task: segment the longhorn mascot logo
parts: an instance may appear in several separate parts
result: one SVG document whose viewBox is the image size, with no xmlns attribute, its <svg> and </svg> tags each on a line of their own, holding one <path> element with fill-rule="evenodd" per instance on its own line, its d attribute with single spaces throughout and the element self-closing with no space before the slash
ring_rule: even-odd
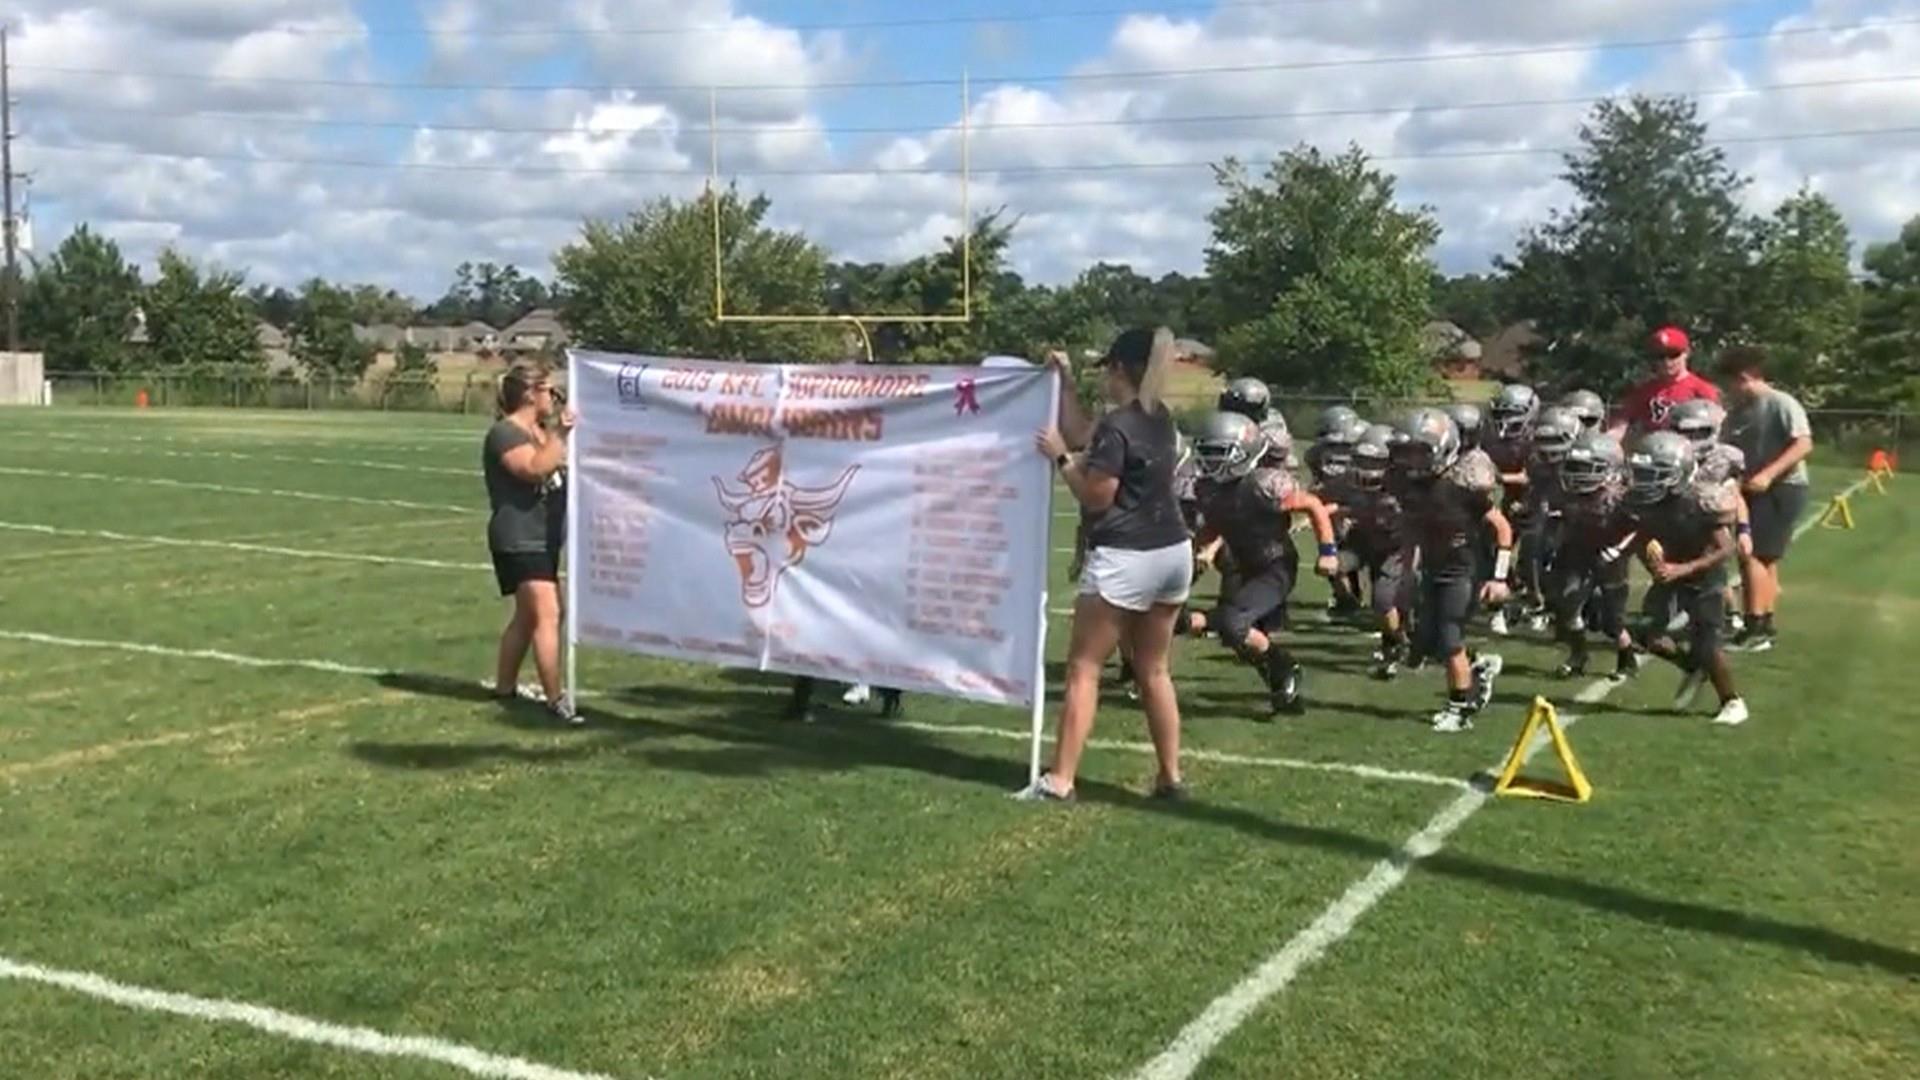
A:
<svg viewBox="0 0 1920 1080">
<path fill-rule="evenodd" d="M 809 551 L 830 539 L 836 514 L 860 466 L 849 466 L 832 485 L 822 488 L 801 487 L 786 478 L 781 452 L 777 447 L 758 450 L 737 478 L 745 490 L 734 491 L 719 477 L 712 478 L 721 505 L 728 515 L 724 532 L 727 549 L 736 564 L 741 578 L 743 603 L 750 609 L 763 609 L 771 603 L 784 572 L 802 563 Z"/>
</svg>

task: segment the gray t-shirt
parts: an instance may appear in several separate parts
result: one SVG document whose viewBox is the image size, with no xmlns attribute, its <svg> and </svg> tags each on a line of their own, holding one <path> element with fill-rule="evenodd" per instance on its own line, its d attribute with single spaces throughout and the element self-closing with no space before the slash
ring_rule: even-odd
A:
<svg viewBox="0 0 1920 1080">
<path fill-rule="evenodd" d="M 1724 440 L 1744 453 L 1747 473 L 1750 477 L 1773 462 L 1794 440 L 1811 435 L 1809 418 L 1803 406 L 1790 393 L 1770 388 L 1753 400 L 1739 406 L 1727 418 Z M 1778 483 L 1804 485 L 1810 480 L 1804 459 L 1774 481 Z"/>
<path fill-rule="evenodd" d="M 533 444 L 534 439 L 525 429 L 503 418 L 490 428 L 484 441 L 483 469 L 491 510 L 488 534 L 489 549 L 498 553 L 527 553 L 557 550 L 562 541 L 560 525 L 563 516 L 556 512 L 561 495 L 554 481 L 530 483 L 516 476 L 506 468 L 502 459 L 507 452 L 520 446 Z"/>
<path fill-rule="evenodd" d="M 1119 479 L 1119 487 L 1112 506 L 1100 514 L 1082 511 L 1089 548 L 1150 551 L 1172 546 L 1190 539 L 1175 491 L 1174 474 L 1178 459 L 1178 437 L 1175 423 L 1164 406 L 1150 414 L 1136 404 L 1111 411 L 1098 420 L 1083 462 L 1085 467 Z"/>
</svg>

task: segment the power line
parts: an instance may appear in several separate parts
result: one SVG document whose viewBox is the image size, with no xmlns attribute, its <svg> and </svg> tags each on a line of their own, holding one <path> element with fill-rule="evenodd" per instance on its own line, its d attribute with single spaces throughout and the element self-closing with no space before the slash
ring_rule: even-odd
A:
<svg viewBox="0 0 1920 1080">
<path fill-rule="evenodd" d="M 706 178 L 705 171 L 689 169 L 596 168 L 590 167 L 283 157 L 224 153 L 184 153 L 77 144 L 34 144 L 35 152 L 189 161 L 215 161 L 391 171 L 418 171 L 539 175 L 575 175 Z M 1105 173 L 1215 168 L 1216 161 L 1181 161 L 1177 162 L 1112 162 L 1060 165 L 973 166 L 972 174 L 1009 176 L 1076 173 Z M 1581 151 L 1579 146 L 1495 148 L 1369 155 L 1374 162 L 1392 162 L 1564 155 Z M 756 169 L 735 171 L 735 177 L 958 176 L 960 168 L 913 167 L 893 168 Z M 1920 125 L 1885 128 L 1817 131 L 1729 137 L 1705 141 L 1710 147 L 1842 138 L 1860 138 L 1920 134 Z"/>
<path fill-rule="evenodd" d="M 1392 66 L 1584 53 L 1690 47 L 1698 44 L 1757 40 L 1920 25 L 1920 18 L 1704 34 L 1680 37 L 1370 57 L 1232 65 L 1198 68 L 1089 72 L 1049 72 L 972 78 L 973 84 L 1110 82 L 1232 74 Z M 17 69 L 64 75 L 134 78 L 188 82 L 456 92 L 489 91 L 516 92 L 580 91 L 584 92 L 799 91 L 924 87 L 959 87 L 967 80 L 960 78 L 932 77 L 886 80 L 832 80 L 808 83 L 662 84 L 543 84 L 435 83 L 138 71 L 122 69 L 16 64 Z"/>
<path fill-rule="evenodd" d="M 1047 121 L 1017 121 L 969 124 L 971 133 L 1001 130 L 1068 129 L 1253 122 L 1282 120 L 1591 105 L 1621 97 L 1615 94 L 1455 103 L 1424 103 L 1279 112 Z M 159 119 L 201 118 L 284 124 L 303 127 L 499 134 L 550 135 L 584 133 L 596 135 L 638 134 L 653 131 L 653 127 L 594 126 L 520 126 L 314 117 L 296 113 L 249 112 L 234 110 L 158 110 L 86 105 L 77 107 L 49 101 L 43 107 L 61 114 L 134 116 Z M 1722 97 L 1920 81 L 1920 73 L 1701 89 L 1633 91 L 1647 96 Z M 749 135 L 772 134 L 880 134 L 924 133 L 940 124 L 819 126 L 788 124 L 711 128 L 704 125 L 682 129 L 690 134 Z"/>
<path fill-rule="evenodd" d="M 1349 0 L 1228 0 L 1217 3 L 1162 3 L 1144 11 L 1139 4 L 1032 12 L 973 13 L 951 15 L 769 24 L 770 28 L 802 32 L 816 32 L 991 24 L 1024 24 L 1041 22 L 1090 20 L 1139 14 L 1156 15 L 1329 7 Z M 458 37 L 483 38 L 650 37 L 690 36 L 732 32 L 738 24 L 687 24 L 662 26 L 556 25 L 439 29 L 428 26 L 305 27 L 287 26 L 265 28 L 252 33 L 308 37 Z"/>
</svg>

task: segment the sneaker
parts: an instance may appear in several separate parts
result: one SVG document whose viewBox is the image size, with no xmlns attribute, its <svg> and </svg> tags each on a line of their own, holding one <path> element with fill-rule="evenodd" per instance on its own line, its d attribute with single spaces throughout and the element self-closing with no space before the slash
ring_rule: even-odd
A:
<svg viewBox="0 0 1920 1080">
<path fill-rule="evenodd" d="M 1723 704 L 1711 722 L 1719 726 L 1738 726 L 1745 723 L 1749 718 L 1749 710 L 1743 699 L 1737 697 L 1729 700 Z"/>
<path fill-rule="evenodd" d="M 1745 652 L 1750 650 L 1756 640 L 1760 635 L 1760 631 L 1756 627 L 1746 626 L 1730 637 L 1725 646 L 1728 652 Z"/>
<path fill-rule="evenodd" d="M 871 687 L 863 683 L 852 685 L 842 696 L 843 703 L 849 706 L 859 706 L 867 704 L 871 700 L 872 694 Z"/>
<path fill-rule="evenodd" d="M 1183 802 L 1188 800 L 1190 796 L 1190 791 L 1187 784 L 1183 780 L 1170 783 L 1156 783 L 1149 796 L 1151 799 L 1174 802 Z"/>
<path fill-rule="evenodd" d="M 1465 707 L 1451 702 L 1431 718 L 1432 729 L 1437 733 L 1463 733 L 1473 730 L 1472 712 Z"/>
<path fill-rule="evenodd" d="M 1374 656 L 1374 662 L 1370 674 L 1372 678 L 1381 681 L 1391 681 L 1399 675 L 1400 665 L 1395 657 L 1376 652 Z"/>
<path fill-rule="evenodd" d="M 1492 701 L 1495 691 L 1495 681 L 1505 668 L 1503 658 L 1497 654 L 1488 654 L 1474 661 L 1472 667 L 1474 702 L 1475 710 L 1483 709 Z"/>
<path fill-rule="evenodd" d="M 1743 615 L 1738 612 L 1730 612 L 1728 616 L 1727 625 L 1732 634 L 1736 637 L 1746 632 L 1748 624 Z"/>
<path fill-rule="evenodd" d="M 1530 617 L 1529 627 L 1533 632 L 1542 633 L 1550 629 L 1551 621 L 1549 616 L 1543 612 Z"/>
<path fill-rule="evenodd" d="M 1587 670 L 1587 655 L 1582 655 L 1571 656 L 1560 664 L 1555 673 L 1557 678 L 1570 679 L 1585 677 Z"/>
<path fill-rule="evenodd" d="M 586 722 L 585 718 L 577 711 L 570 696 L 563 694 L 548 705 L 549 712 L 557 719 L 573 727 L 583 726 Z"/>
<path fill-rule="evenodd" d="M 1267 675 L 1272 711 L 1276 714 L 1299 715 L 1305 711 L 1302 689 L 1303 679 L 1302 669 L 1298 664 L 1289 662 L 1281 666 L 1281 661 L 1275 658 L 1270 660 Z"/>
<path fill-rule="evenodd" d="M 1776 645 L 1776 636 L 1772 633 L 1763 631 L 1755 636 L 1745 650 L 1752 653 L 1762 653 L 1772 651 Z"/>
<path fill-rule="evenodd" d="M 1638 675 L 1641 669 L 1641 661 L 1637 652 L 1631 649 L 1626 649 L 1618 651 L 1615 670 L 1612 675 L 1613 680 L 1617 682 L 1624 682 Z"/>
<path fill-rule="evenodd" d="M 1492 635 L 1502 637 L 1509 636 L 1510 629 L 1505 610 L 1498 610 L 1492 615 L 1489 624 L 1489 630 Z"/>
<path fill-rule="evenodd" d="M 1052 773 L 1043 773 L 1037 781 L 1011 794 L 1011 798 L 1017 801 L 1036 802 L 1071 802 L 1076 799 L 1073 791 L 1060 792 L 1054 787 Z"/>
<path fill-rule="evenodd" d="M 1676 692 L 1673 703 L 1674 711 L 1685 712 L 1692 707 L 1707 677 L 1706 669 L 1702 668 L 1686 672 Z"/>
</svg>

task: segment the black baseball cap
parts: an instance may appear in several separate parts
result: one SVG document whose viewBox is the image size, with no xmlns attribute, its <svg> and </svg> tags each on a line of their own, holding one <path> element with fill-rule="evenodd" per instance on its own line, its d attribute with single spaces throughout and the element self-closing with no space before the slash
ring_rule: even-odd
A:
<svg viewBox="0 0 1920 1080">
<path fill-rule="evenodd" d="M 1102 358 L 1096 363 L 1097 367 L 1117 366 L 1137 382 L 1143 377 L 1149 366 L 1153 352 L 1156 335 L 1156 331 L 1150 328 L 1133 328 L 1122 332 L 1115 338 Z"/>
</svg>

